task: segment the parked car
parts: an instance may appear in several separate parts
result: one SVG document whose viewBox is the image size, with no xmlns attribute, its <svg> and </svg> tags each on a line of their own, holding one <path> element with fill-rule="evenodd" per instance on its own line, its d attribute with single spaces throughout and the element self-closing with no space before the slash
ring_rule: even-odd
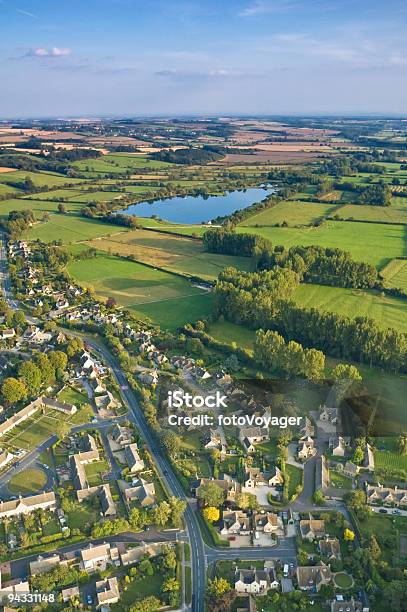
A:
<svg viewBox="0 0 407 612">
<path fill-rule="evenodd" d="M 88 594 L 86 598 L 86 601 L 88 605 L 92 605 L 93 603 L 93 599 L 92 595 Z"/>
<path fill-rule="evenodd" d="M 230 541 L 235 541 L 236 539 L 236 537 L 234 536 L 229 536 L 228 539 Z"/>
<path fill-rule="evenodd" d="M 379 513 L 386 513 L 388 512 L 387 509 L 383 508 L 380 508 L 379 511 Z"/>
<path fill-rule="evenodd" d="M 394 509 L 392 512 L 393 515 L 401 515 L 401 510 L 399 509 Z"/>
</svg>

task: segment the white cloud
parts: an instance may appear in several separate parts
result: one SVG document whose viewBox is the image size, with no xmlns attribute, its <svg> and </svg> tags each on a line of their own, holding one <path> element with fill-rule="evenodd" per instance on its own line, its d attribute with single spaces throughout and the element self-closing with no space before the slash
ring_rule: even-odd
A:
<svg viewBox="0 0 407 612">
<path fill-rule="evenodd" d="M 51 58 L 55 58 L 67 56 L 71 54 L 71 50 L 69 48 L 51 47 L 53 48 L 37 47 L 38 48 L 31 49 L 27 52 L 26 57 Z"/>
</svg>

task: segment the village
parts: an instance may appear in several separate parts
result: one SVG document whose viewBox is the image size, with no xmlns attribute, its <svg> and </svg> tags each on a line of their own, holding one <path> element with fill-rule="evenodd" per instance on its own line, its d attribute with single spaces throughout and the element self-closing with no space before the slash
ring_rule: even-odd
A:
<svg viewBox="0 0 407 612">
<path fill-rule="evenodd" d="M 163 472 L 159 469 L 127 404 L 125 390 L 96 346 L 88 344 L 86 334 L 99 334 L 118 357 L 120 365 L 131 372 L 130 385 L 191 507 L 196 512 L 210 562 L 208 569 L 209 585 L 225 579 L 239 598 L 239 610 L 256 610 L 256 602 L 278 601 L 276 595 L 289 599 L 301 592 L 316 609 L 328 600 L 332 611 L 368 612 L 369 604 L 352 559 L 364 535 L 358 515 L 403 517 L 407 511 L 407 489 L 376 479 L 374 451 L 367 437 L 355 438 L 344 433 L 340 410 L 328 388 L 325 401 L 305 412 L 300 405 L 285 400 L 279 410 L 257 398 L 252 386 L 237 378 L 229 362 L 209 366 L 190 341 L 182 343 L 138 322 L 113 303 L 100 304 L 91 294 L 61 275 L 61 258 L 57 250 L 44 266 L 44 248 L 20 240 L 9 244 L 8 257 L 17 299 L 26 300 L 30 314 L 9 310 L 5 303 L 0 323 L 2 400 L 0 430 L 0 551 L 13 559 L 2 564 L 1 596 L 26 592 L 46 582 L 58 590 L 58 600 L 105 609 L 127 600 L 129 589 L 143 585 L 161 566 L 166 555 L 176 558 L 167 576 L 173 588 L 161 589 L 161 600 L 173 607 L 188 607 L 188 586 L 180 584 L 179 576 L 191 571 L 181 516 L 187 502 L 169 497 Z M 175 404 L 168 400 L 176 394 L 202 398 L 202 402 Z M 242 415 L 267 426 L 241 426 Z M 226 406 L 204 400 L 220 394 L 227 399 Z M 16 560 L 21 550 L 32 560 L 24 565 Z M 26 480 L 38 477 L 38 491 L 32 491 Z M 216 421 L 202 421 L 203 405 Z M 132 532 L 132 542 L 120 539 L 123 532 Z M 244 562 L 233 561 L 237 554 Z"/>
</svg>

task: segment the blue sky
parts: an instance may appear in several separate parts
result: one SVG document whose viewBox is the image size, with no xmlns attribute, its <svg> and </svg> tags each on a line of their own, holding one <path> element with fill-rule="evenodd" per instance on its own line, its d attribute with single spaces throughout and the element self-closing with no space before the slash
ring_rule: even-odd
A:
<svg viewBox="0 0 407 612">
<path fill-rule="evenodd" d="M 194 114 L 373 113 L 407 113 L 407 2 L 403 0 L 192 0 L 0 0 L 0 116 L 152 115 Z"/>
</svg>

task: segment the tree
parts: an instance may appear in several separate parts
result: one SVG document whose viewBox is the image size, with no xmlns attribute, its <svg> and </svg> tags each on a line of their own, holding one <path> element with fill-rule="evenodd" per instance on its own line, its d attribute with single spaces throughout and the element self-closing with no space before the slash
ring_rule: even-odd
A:
<svg viewBox="0 0 407 612">
<path fill-rule="evenodd" d="M 145 559 L 140 562 L 138 567 L 140 572 L 141 573 L 148 576 L 152 576 L 154 573 L 154 569 L 150 560 L 149 559 Z"/>
<path fill-rule="evenodd" d="M 351 530 L 347 528 L 344 531 L 344 538 L 345 540 L 350 542 L 354 541 L 355 537 L 355 533 Z"/>
<path fill-rule="evenodd" d="M 211 506 L 209 506 L 203 509 L 203 515 L 207 521 L 211 522 L 215 522 L 219 520 L 220 516 L 220 512 L 218 508 Z"/>
<path fill-rule="evenodd" d="M 352 365 L 342 364 L 338 364 L 332 371 L 332 378 L 337 381 L 342 380 L 357 381 L 361 381 L 362 377 L 360 373 L 356 367 Z"/>
<path fill-rule="evenodd" d="M 163 605 L 161 601 L 157 597 L 153 596 L 150 596 L 138 602 L 130 608 L 130 612 L 155 612 L 159 610 Z"/>
<path fill-rule="evenodd" d="M 381 554 L 381 549 L 377 541 L 376 537 L 372 534 L 370 538 L 369 545 L 369 552 L 371 559 L 376 562 L 380 559 L 382 552 Z"/>
<path fill-rule="evenodd" d="M 111 296 L 107 298 L 106 303 L 106 307 L 110 309 L 112 309 L 116 307 L 117 306 L 117 302 L 115 298 L 112 296 Z"/>
<path fill-rule="evenodd" d="M 216 577 L 213 580 L 209 579 L 207 587 L 207 595 L 211 598 L 216 598 L 220 596 L 225 593 L 229 592 L 232 588 L 230 583 L 224 578 L 220 577 Z"/>
<path fill-rule="evenodd" d="M 325 498 L 323 492 L 320 490 L 316 490 L 313 495 L 313 500 L 315 504 L 319 505 L 323 505 L 325 502 Z"/>
<path fill-rule="evenodd" d="M 2 396 L 5 402 L 9 404 L 13 404 L 19 401 L 27 398 L 27 389 L 25 383 L 13 377 L 8 377 L 10 378 L 6 378 L 2 385 L 1 390 Z"/>
<path fill-rule="evenodd" d="M 66 207 L 63 203 L 59 203 L 57 209 L 58 209 L 58 213 L 63 214 L 67 213 L 66 212 Z"/>
<path fill-rule="evenodd" d="M 217 508 L 223 505 L 225 497 L 224 490 L 215 483 L 209 482 L 205 484 L 200 486 L 197 492 L 197 495 L 200 500 L 203 501 L 206 506 L 212 506 Z"/>
<path fill-rule="evenodd" d="M 171 508 L 167 501 L 163 501 L 153 507 L 151 513 L 153 522 L 158 526 L 164 526 L 168 523 L 171 512 Z"/>
<path fill-rule="evenodd" d="M 53 351 L 49 353 L 49 359 L 52 365 L 56 370 L 61 369 L 61 370 L 65 370 L 68 362 L 68 358 L 65 352 L 61 351 Z"/>
<path fill-rule="evenodd" d="M 174 496 L 170 496 L 168 500 L 170 507 L 170 518 L 171 522 L 174 527 L 180 527 L 182 523 L 182 517 L 185 511 L 186 507 L 186 502 L 183 500 Z"/>
<path fill-rule="evenodd" d="M 357 446 L 354 452 L 353 458 L 353 462 L 356 464 L 360 464 L 362 461 L 364 456 L 364 452 L 361 446 Z"/>
<path fill-rule="evenodd" d="M 20 378 L 25 385 L 30 395 L 36 395 L 40 390 L 42 382 L 42 377 L 40 369 L 33 361 L 29 360 L 22 363 L 18 369 L 18 373 Z"/>
<path fill-rule="evenodd" d="M 407 453 L 407 436 L 405 435 L 400 435 L 397 442 L 398 449 L 400 454 L 406 455 Z"/>
<path fill-rule="evenodd" d="M 162 433 L 161 439 L 161 443 L 163 447 L 169 456 L 174 460 L 178 455 L 179 451 L 181 447 L 181 439 L 173 430 L 169 430 Z"/>
</svg>

